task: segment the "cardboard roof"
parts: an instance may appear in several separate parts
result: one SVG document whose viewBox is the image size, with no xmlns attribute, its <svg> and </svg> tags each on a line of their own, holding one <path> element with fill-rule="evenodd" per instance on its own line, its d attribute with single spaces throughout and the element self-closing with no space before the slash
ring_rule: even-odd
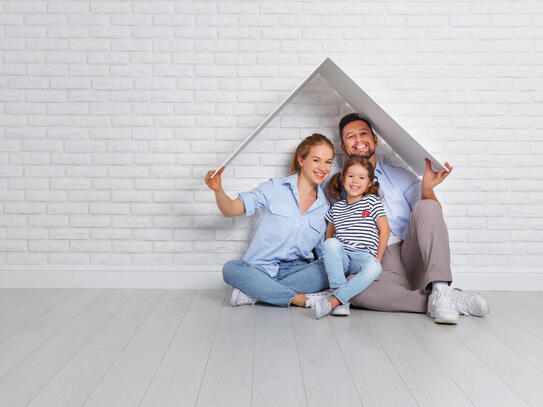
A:
<svg viewBox="0 0 543 407">
<path fill-rule="evenodd" d="M 269 114 L 266 118 L 223 163 L 219 168 L 228 166 L 235 158 L 268 124 L 292 99 L 300 93 L 303 89 L 317 74 L 324 78 L 329 85 L 352 107 L 354 111 L 369 119 L 372 123 L 377 134 L 419 175 L 423 175 L 425 170 L 425 157 L 429 158 L 435 171 L 445 168 L 371 98 L 342 70 L 328 57 L 301 83 L 296 87 L 278 107 Z"/>
</svg>

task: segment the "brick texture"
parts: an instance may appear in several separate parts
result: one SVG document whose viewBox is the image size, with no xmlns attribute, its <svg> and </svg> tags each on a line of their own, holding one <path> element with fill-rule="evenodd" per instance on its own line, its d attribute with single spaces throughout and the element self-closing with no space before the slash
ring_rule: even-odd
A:
<svg viewBox="0 0 543 407">
<path fill-rule="evenodd" d="M 456 167 L 448 180 L 436 189 L 450 229 L 453 268 L 486 267 L 507 271 L 539 267 L 543 261 L 543 96 L 543 3 L 539 1 L 428 1 L 344 2 L 307 0 L 290 2 L 252 1 L 8 1 L 0 3 L 0 266 L 50 267 L 63 265 L 105 267 L 120 265 L 151 265 L 174 268 L 207 265 L 218 270 L 225 259 L 241 257 L 249 242 L 255 218 L 224 219 L 214 205 L 213 195 L 202 182 L 205 173 L 223 160 L 320 61 L 329 55 L 398 122 L 439 159 Z M 316 131 L 338 141 L 336 126 L 339 118 L 351 109 L 318 76 L 265 130 L 224 173 L 224 187 L 231 197 L 271 177 L 286 175 L 291 154 L 298 141 Z M 403 164 L 385 145 L 380 148 L 384 160 Z"/>
</svg>

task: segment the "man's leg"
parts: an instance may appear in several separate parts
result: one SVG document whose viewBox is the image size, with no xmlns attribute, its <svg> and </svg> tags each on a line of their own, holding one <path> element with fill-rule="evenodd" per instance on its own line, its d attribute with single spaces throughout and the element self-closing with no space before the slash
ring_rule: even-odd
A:
<svg viewBox="0 0 543 407">
<path fill-rule="evenodd" d="M 376 280 L 361 293 L 355 296 L 351 300 L 351 304 L 355 306 L 373 310 L 384 311 L 401 311 L 422 313 L 426 312 L 428 297 L 428 293 L 421 289 L 415 290 L 410 289 L 400 257 L 401 243 L 397 243 L 388 246 L 382 261 L 382 272 Z"/>
<path fill-rule="evenodd" d="M 425 289 L 430 283 L 439 281 L 450 283 L 452 279 L 450 263 L 450 253 L 448 232 L 440 205 L 435 201 L 426 199 L 416 203 L 413 208 L 407 233 L 401 248 L 400 256 L 411 288 L 418 289 Z"/>
<path fill-rule="evenodd" d="M 241 260 L 232 260 L 224 264 L 222 272 L 224 281 L 231 286 L 240 290 L 244 293 L 259 300 L 270 304 L 282 306 L 288 306 L 292 298 L 296 295 L 296 291 L 280 283 L 271 277 L 264 271 Z"/>
</svg>

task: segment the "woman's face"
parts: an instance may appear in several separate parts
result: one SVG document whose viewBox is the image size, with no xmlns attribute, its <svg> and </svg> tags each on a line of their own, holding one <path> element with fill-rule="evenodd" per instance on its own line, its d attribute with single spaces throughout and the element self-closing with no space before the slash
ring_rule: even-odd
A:
<svg viewBox="0 0 543 407">
<path fill-rule="evenodd" d="M 372 182 L 369 178 L 368 170 L 364 167 L 358 164 L 356 164 L 349 167 L 345 172 L 342 178 L 345 189 L 348 197 L 352 200 L 356 200 L 361 198 Z"/>
<path fill-rule="evenodd" d="M 321 184 L 327 177 L 331 171 L 334 154 L 333 149 L 328 145 L 323 143 L 311 147 L 305 159 L 299 156 L 298 161 L 301 167 L 301 174 L 299 174 L 315 184 Z"/>
</svg>

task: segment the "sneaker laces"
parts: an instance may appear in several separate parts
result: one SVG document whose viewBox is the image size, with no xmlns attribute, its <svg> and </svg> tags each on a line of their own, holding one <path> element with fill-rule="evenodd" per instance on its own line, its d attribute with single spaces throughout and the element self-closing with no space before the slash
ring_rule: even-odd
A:
<svg viewBox="0 0 543 407">
<path fill-rule="evenodd" d="M 434 301 L 434 305 L 437 307 L 450 308 L 454 309 L 456 308 L 450 294 L 444 291 L 437 291 L 437 294 Z"/>
<path fill-rule="evenodd" d="M 452 294 L 452 298 L 455 308 L 456 306 L 457 311 L 465 315 L 470 315 L 469 309 L 470 307 L 470 302 L 474 296 L 469 294 L 465 293 L 459 289 L 455 289 Z"/>
</svg>

